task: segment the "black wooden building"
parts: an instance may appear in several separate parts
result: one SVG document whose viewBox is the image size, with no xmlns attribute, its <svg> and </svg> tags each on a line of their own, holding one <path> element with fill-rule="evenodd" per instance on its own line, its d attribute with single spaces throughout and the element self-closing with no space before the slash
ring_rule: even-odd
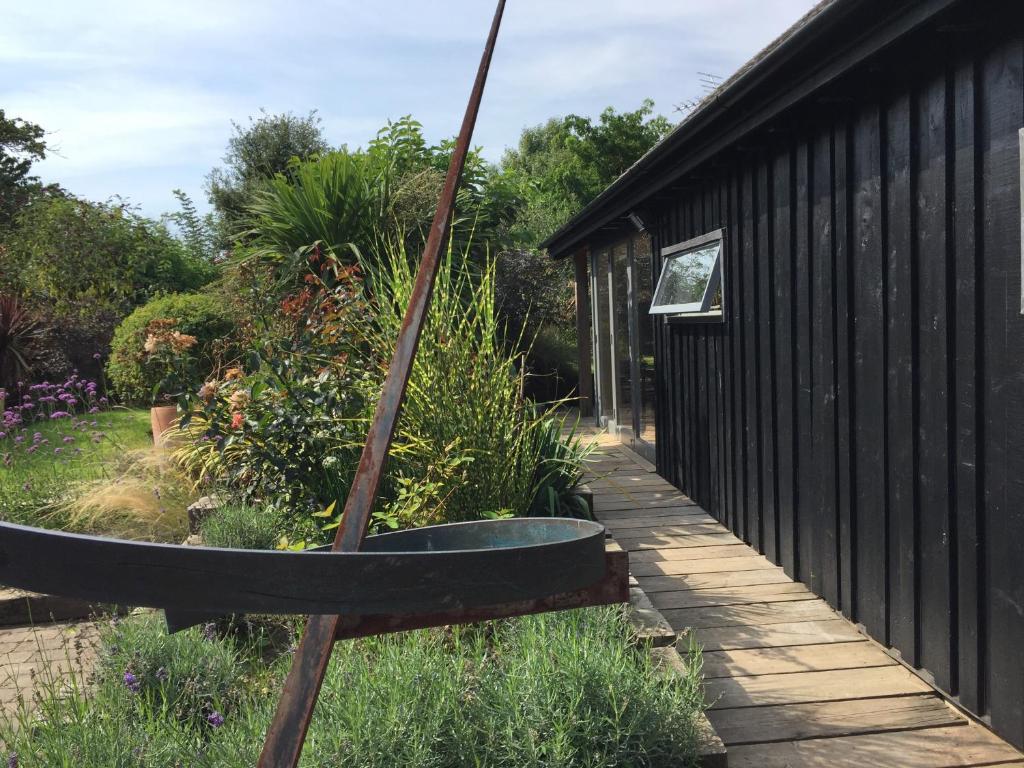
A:
<svg viewBox="0 0 1024 768">
<path fill-rule="evenodd" d="M 806 584 L 1018 747 L 1024 746 L 1024 315 L 1022 311 L 1022 127 L 1024 123 L 1024 2 L 1020 0 L 833 0 L 823 3 L 714 93 L 666 138 L 545 244 L 552 256 L 575 258 L 582 344 L 580 389 L 599 420 L 657 463 L 658 471 L 747 541 Z"/>
</svg>

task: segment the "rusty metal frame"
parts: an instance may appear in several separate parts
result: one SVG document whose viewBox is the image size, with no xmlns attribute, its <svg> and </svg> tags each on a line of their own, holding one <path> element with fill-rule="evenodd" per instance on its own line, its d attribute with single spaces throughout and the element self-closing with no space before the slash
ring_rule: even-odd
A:
<svg viewBox="0 0 1024 768">
<path fill-rule="evenodd" d="M 462 174 L 505 6 L 505 0 L 498 0 L 492 23 L 421 261 L 417 278 L 391 363 L 346 504 L 333 547 L 335 551 L 357 551 L 366 535 L 369 517 L 376 497 L 433 290 L 442 250 L 447 239 L 457 188 Z M 290 670 L 258 764 L 262 768 L 277 768 L 297 765 L 305 738 L 335 640 L 344 627 L 341 616 L 311 616 Z"/>
</svg>

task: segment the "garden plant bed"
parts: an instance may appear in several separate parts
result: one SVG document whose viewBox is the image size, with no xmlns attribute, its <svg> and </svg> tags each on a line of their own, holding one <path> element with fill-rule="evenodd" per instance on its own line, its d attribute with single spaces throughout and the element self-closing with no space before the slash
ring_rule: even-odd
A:
<svg viewBox="0 0 1024 768">
<path fill-rule="evenodd" d="M 357 766 L 697 766 L 699 741 L 704 732 L 699 677 L 680 665 L 669 676 L 660 671 L 644 643 L 638 643 L 622 608 L 611 607 L 564 612 L 477 625 L 429 630 L 338 644 L 321 694 L 302 765 Z M 205 626 L 168 637 L 157 613 L 130 616 L 104 628 L 94 686 L 80 682 L 68 692 L 66 680 L 43 684 L 30 738 L 9 718 L 0 725 L 0 740 L 19 755 L 19 766 L 50 766 L 73 754 L 88 765 L 191 766 L 251 766 L 255 761 L 294 642 L 291 625 Z"/>
</svg>

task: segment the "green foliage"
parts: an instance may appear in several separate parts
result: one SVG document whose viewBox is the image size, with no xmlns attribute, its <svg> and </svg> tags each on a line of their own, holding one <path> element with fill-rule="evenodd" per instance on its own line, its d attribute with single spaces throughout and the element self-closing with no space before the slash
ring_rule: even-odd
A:
<svg viewBox="0 0 1024 768">
<path fill-rule="evenodd" d="M 279 504 L 293 513 L 318 513 L 334 502 L 340 508 L 348 490 L 415 281 L 415 268 L 400 245 L 366 268 L 373 275 L 374 295 L 367 300 L 354 270 L 339 274 L 332 266 L 319 275 L 307 261 L 305 286 L 283 302 L 274 335 L 256 344 L 247 358 L 248 375 L 230 371 L 223 381 L 204 389 L 205 401 L 192 403 L 186 443 L 176 454 L 193 476 L 227 484 L 251 500 Z M 578 442 L 561 446 L 556 404 L 538 409 L 523 397 L 524 377 L 516 350 L 503 343 L 494 304 L 495 272 L 491 261 L 478 270 L 462 255 L 449 251 L 438 273 L 432 304 L 408 387 L 376 513 L 375 527 L 405 527 L 507 514 L 580 514 L 572 499 L 584 453 Z"/>
<path fill-rule="evenodd" d="M 130 720 L 163 719 L 176 723 L 185 730 L 209 734 L 211 730 L 208 718 L 214 711 L 229 717 L 247 695 L 238 674 L 241 660 L 230 642 L 215 642 L 199 628 L 168 635 L 160 614 L 148 614 L 117 622 L 104 630 L 103 649 L 99 656 L 97 673 L 106 694 L 125 709 L 121 716 Z"/>
<path fill-rule="evenodd" d="M 559 487 L 559 497 L 568 496 L 584 456 L 580 445 L 566 445 L 560 461 L 553 460 L 552 435 L 558 443 L 561 419 L 555 416 L 556 405 L 538 408 L 523 398 L 524 374 L 520 369 L 518 349 L 503 344 L 499 317 L 495 310 L 495 271 L 493 262 L 486 262 L 479 272 L 450 251 L 438 272 L 432 302 L 412 372 L 392 452 L 391 465 L 403 476 L 425 481 L 444 467 L 446 478 L 443 491 L 431 492 L 432 515 L 400 519 L 401 526 L 477 519 L 497 513 L 526 514 L 541 508 L 534 504 L 539 494 L 548 499 L 546 475 L 564 473 L 565 484 Z M 416 269 L 402 252 L 391 252 L 376 280 L 378 308 L 371 348 L 378 351 L 380 370 L 389 362 L 415 282 Z M 551 513 L 566 513 L 573 505 L 557 501 Z"/>
<path fill-rule="evenodd" d="M 33 303 L 49 307 L 61 315 L 81 316 L 108 309 L 122 315 L 161 292 L 194 290 L 213 278 L 212 266 L 191 260 L 181 244 L 161 225 L 138 215 L 124 205 L 93 203 L 60 195 L 49 195 L 35 200 L 19 214 L 15 228 L 7 238 L 4 275 L 19 294 Z"/>
<path fill-rule="evenodd" d="M 156 298 L 132 312 L 115 330 L 107 372 L 112 389 L 123 399 L 134 402 L 148 402 L 153 400 L 155 390 L 161 389 L 163 394 L 175 394 L 183 389 L 194 389 L 212 372 L 219 361 L 232 358 L 234 350 L 232 335 L 235 324 L 230 312 L 212 296 L 204 294 L 171 294 Z M 195 344 L 178 355 L 160 355 L 158 350 L 146 351 L 147 339 L 155 333 L 156 325 L 195 338 Z"/>
<path fill-rule="evenodd" d="M 257 261 L 271 268 L 280 284 L 289 290 L 308 273 L 308 253 L 315 246 L 321 256 L 342 264 L 355 264 L 363 254 L 372 251 L 384 220 L 382 188 L 384 181 L 371 167 L 366 158 L 342 152 L 333 152 L 315 160 L 293 163 L 287 176 L 279 174 L 254 193 L 249 208 L 252 229 L 248 234 L 256 247 L 243 254 L 242 259 Z"/>
<path fill-rule="evenodd" d="M 119 408 L 88 417 L 83 431 L 81 420 L 76 427 L 74 419 L 49 420 L 26 427 L 24 431 L 7 429 L 5 437 L 0 442 L 0 519 L 22 524 L 65 529 L 71 524 L 68 514 L 55 508 L 55 502 L 73 499 L 77 488 L 87 483 L 112 480 L 117 474 L 116 464 L 120 456 L 151 444 L 148 412 L 126 410 Z M 81 449 L 80 454 L 64 445 L 63 437 L 75 436 L 74 446 Z M 39 445 L 31 454 L 24 446 Z M 53 453 L 58 446 L 63 450 L 59 456 Z M 15 442 L 19 435 L 24 436 L 21 444 Z M 37 441 L 33 436 L 36 432 L 41 436 Z"/>
<path fill-rule="evenodd" d="M 204 545 L 215 547 L 266 550 L 275 549 L 281 537 L 295 538 L 294 521 L 289 519 L 280 508 L 270 505 L 261 505 L 253 506 L 240 503 L 230 503 L 218 508 L 203 520 L 201 526 L 201 533 Z"/>
<path fill-rule="evenodd" d="M 548 768 L 615 768 L 696 766 L 697 718 L 703 708 L 699 657 L 692 654 L 686 677 L 670 677 L 656 669 L 645 647 L 637 644 L 621 608 L 601 608 L 557 613 L 474 626 L 422 631 L 340 643 L 335 648 L 304 750 L 303 765 L 372 768 L 400 765 L 409 768 Z M 70 690 L 53 682 L 45 687 L 35 717 L 26 705 L 17 717 L 0 715 L 0 736 L 24 768 L 76 765 L 159 767 L 238 768 L 255 764 L 291 656 L 280 658 L 267 673 L 257 645 L 195 629 L 167 638 L 154 615 L 124 620 L 105 633 L 101 667 L 91 691 L 79 677 Z M 210 719 L 213 711 L 223 716 L 223 724 L 215 727 Z"/>
<path fill-rule="evenodd" d="M 636 111 L 618 113 L 610 106 L 602 112 L 597 121 L 576 115 L 551 119 L 545 123 L 524 130 L 517 148 L 507 150 L 502 161 L 502 171 L 526 203 L 513 227 L 513 236 L 522 247 L 535 248 L 538 242 L 563 224 L 626 170 L 671 129 L 669 121 L 661 116 L 653 116 L 654 103 L 647 98 Z"/>
<path fill-rule="evenodd" d="M 286 172 L 293 157 L 303 160 L 325 153 L 330 149 L 322 134 L 321 121 L 315 110 L 302 117 L 290 113 L 270 114 L 262 109 L 258 117 L 250 117 L 247 126 L 232 122 L 233 134 L 229 139 L 223 168 L 214 169 L 207 178 L 209 199 L 217 214 L 219 230 L 219 246 L 227 247 L 243 228 L 247 215 L 246 210 L 256 192 L 275 175 Z"/>
<path fill-rule="evenodd" d="M 215 218 L 212 213 L 200 216 L 191 198 L 182 189 L 176 189 L 172 191 L 179 204 L 180 210 L 164 215 L 164 219 L 173 223 L 179 228 L 181 241 L 193 262 L 212 264 L 217 260 L 219 252 Z"/>
<path fill-rule="evenodd" d="M 38 194 L 42 189 L 38 179 L 30 174 L 32 163 L 45 158 L 46 146 L 43 129 L 37 125 L 18 118 L 7 118 L 3 109 L 0 109 L 0 234 L 9 228 L 17 211 L 26 205 L 33 195 Z"/>
</svg>

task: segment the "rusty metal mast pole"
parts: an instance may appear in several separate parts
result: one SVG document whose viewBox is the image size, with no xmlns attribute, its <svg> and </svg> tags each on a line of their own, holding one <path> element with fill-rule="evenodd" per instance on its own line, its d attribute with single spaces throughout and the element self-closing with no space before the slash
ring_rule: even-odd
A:
<svg viewBox="0 0 1024 768">
<path fill-rule="evenodd" d="M 401 407 L 421 333 L 429 307 L 442 250 L 446 242 L 457 188 L 468 152 L 506 0 L 499 0 L 436 211 L 428 236 L 416 281 L 388 372 L 332 549 L 336 551 L 358 551 L 366 534 L 369 517 L 375 499 Z M 342 617 L 317 615 L 310 617 L 290 670 L 258 763 L 260 768 L 294 768 L 298 762 Z"/>
</svg>

